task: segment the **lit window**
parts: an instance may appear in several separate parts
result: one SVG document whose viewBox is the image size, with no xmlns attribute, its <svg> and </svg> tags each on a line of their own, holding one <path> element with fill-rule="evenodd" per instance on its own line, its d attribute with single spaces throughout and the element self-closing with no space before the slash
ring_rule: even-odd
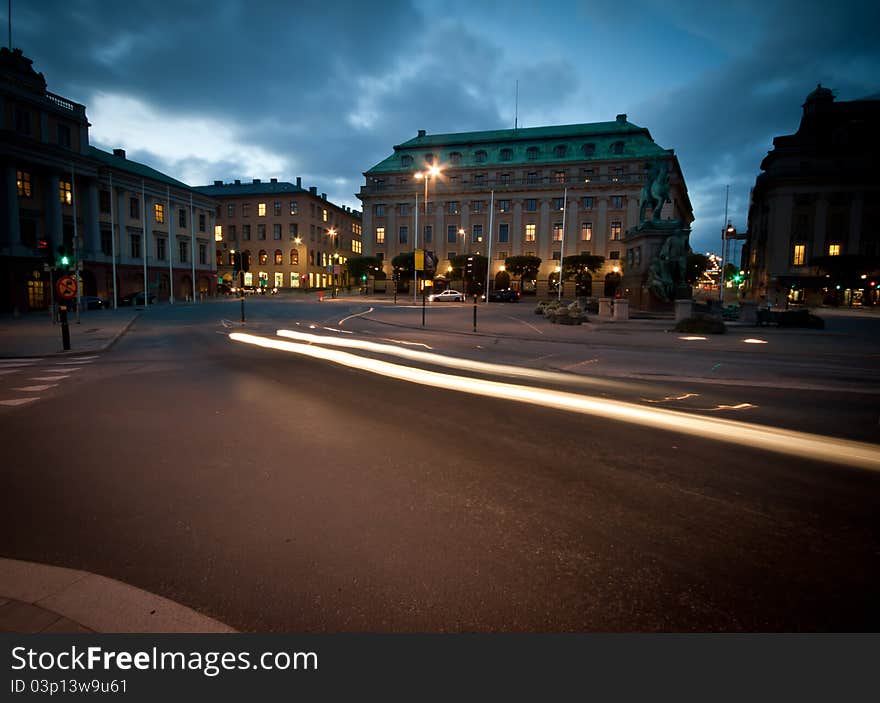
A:
<svg viewBox="0 0 880 703">
<path fill-rule="evenodd" d="M 322 209 L 322 218 L 323 222 L 327 222 L 328 220 L 328 210 L 324 209 Z"/>
<path fill-rule="evenodd" d="M 222 226 L 220 225 L 215 225 L 214 232 L 215 237 L 215 241 L 222 241 L 223 239 Z"/>
<path fill-rule="evenodd" d="M 72 204 L 72 186 L 70 182 L 66 181 L 60 181 L 59 186 L 60 203 L 70 205 Z"/>
<path fill-rule="evenodd" d="M 358 254 L 362 253 L 362 244 L 360 240 L 352 240 L 352 249 L 353 253 L 357 253 Z"/>
<path fill-rule="evenodd" d="M 806 248 L 805 244 L 797 244 L 794 246 L 793 261 L 793 266 L 800 266 L 804 265 L 805 261 L 805 252 Z"/>
<path fill-rule="evenodd" d="M 283 253 L 281 249 L 276 249 L 274 253 L 274 261 L 275 265 L 283 265 Z"/>
<path fill-rule="evenodd" d="M 828 256 L 835 256 L 840 255 L 841 251 L 840 250 L 840 244 L 830 244 L 828 250 Z"/>
<path fill-rule="evenodd" d="M 154 203 L 154 210 L 155 222 L 160 224 L 165 222 L 165 209 L 163 204 L 159 203 Z"/>
<path fill-rule="evenodd" d="M 592 222 L 583 222 L 581 226 L 581 241 L 590 241 L 592 238 Z"/>
<path fill-rule="evenodd" d="M 266 251 L 267 250 L 260 250 L 258 255 L 259 259 L 259 265 L 263 265 L 267 264 L 268 259 L 268 255 Z"/>
<path fill-rule="evenodd" d="M 557 222 L 553 224 L 553 241 L 556 242 L 562 241 L 563 233 L 563 228 L 561 222 Z"/>
<path fill-rule="evenodd" d="M 556 171 L 554 174 L 554 182 L 564 184 L 566 181 L 566 176 L 565 171 Z"/>
<path fill-rule="evenodd" d="M 294 265 L 294 266 L 299 264 L 299 254 L 298 249 L 290 249 L 289 259 L 290 265 Z"/>
<path fill-rule="evenodd" d="M 376 230 L 376 244 L 385 244 L 385 227 L 377 227 Z"/>
<path fill-rule="evenodd" d="M 616 241 L 621 239 L 621 222 L 617 221 L 613 221 L 611 224 L 611 232 L 610 239 Z"/>
<path fill-rule="evenodd" d="M 266 203 L 258 203 L 258 217 L 262 217 L 266 216 Z"/>
<path fill-rule="evenodd" d="M 31 197 L 32 190 L 31 189 L 31 177 L 28 172 L 18 171 L 17 170 L 16 175 L 18 195 L 20 197 Z"/>
<path fill-rule="evenodd" d="M 525 224 L 525 241 L 531 242 L 536 240 L 536 224 Z"/>
</svg>

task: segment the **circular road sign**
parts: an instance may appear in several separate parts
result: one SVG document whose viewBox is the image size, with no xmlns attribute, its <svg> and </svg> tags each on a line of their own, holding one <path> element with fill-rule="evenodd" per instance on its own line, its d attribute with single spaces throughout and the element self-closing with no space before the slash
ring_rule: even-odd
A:
<svg viewBox="0 0 880 703">
<path fill-rule="evenodd" d="M 75 276 L 67 275 L 59 278 L 56 283 L 56 290 L 60 298 L 67 299 L 72 299 L 76 297 L 77 289 L 77 283 L 74 277 Z"/>
</svg>

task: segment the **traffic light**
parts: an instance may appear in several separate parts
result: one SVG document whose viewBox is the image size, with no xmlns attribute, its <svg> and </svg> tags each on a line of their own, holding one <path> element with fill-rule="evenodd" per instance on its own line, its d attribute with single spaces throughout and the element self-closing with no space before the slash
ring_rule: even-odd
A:
<svg viewBox="0 0 880 703">
<path fill-rule="evenodd" d="M 366 282 L 368 277 L 367 278 L 367 274 L 363 274 L 361 277 L 362 281 Z"/>
<path fill-rule="evenodd" d="M 60 268 L 69 268 L 72 262 L 72 257 L 66 246 L 63 244 L 58 246 L 57 251 L 56 266 Z"/>
</svg>

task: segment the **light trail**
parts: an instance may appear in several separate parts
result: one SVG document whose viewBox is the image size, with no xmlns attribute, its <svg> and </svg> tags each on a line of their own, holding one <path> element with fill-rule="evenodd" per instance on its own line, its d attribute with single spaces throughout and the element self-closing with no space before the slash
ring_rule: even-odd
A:
<svg viewBox="0 0 880 703">
<path fill-rule="evenodd" d="M 375 309 L 371 306 L 368 310 L 358 313 L 350 315 L 339 320 L 337 324 L 341 326 L 345 322 L 350 319 L 364 315 L 368 314 Z"/>
<path fill-rule="evenodd" d="M 288 330 L 279 329 L 275 332 L 278 336 L 307 343 L 350 348 L 374 352 L 429 364 L 490 375 L 541 380 L 554 383 L 620 388 L 620 382 L 616 381 L 526 368 L 512 365 L 494 364 L 397 347 L 359 339 L 338 339 Z"/>
<path fill-rule="evenodd" d="M 229 333 L 230 340 L 260 347 L 293 353 L 390 378 L 412 382 L 420 385 L 510 401 L 515 401 L 557 410 L 567 411 L 709 439 L 819 461 L 880 471 L 880 447 L 871 444 L 776 428 L 769 428 L 721 418 L 703 418 L 687 413 L 660 408 L 649 408 L 631 403 L 436 372 L 401 365 L 307 344 L 279 340 L 242 333 Z"/>
</svg>

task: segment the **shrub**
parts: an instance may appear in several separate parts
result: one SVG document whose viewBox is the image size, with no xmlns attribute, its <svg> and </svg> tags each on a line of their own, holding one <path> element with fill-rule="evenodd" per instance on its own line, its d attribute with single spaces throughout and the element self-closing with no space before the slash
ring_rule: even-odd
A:
<svg viewBox="0 0 880 703">
<path fill-rule="evenodd" d="M 710 334 L 722 334 L 726 332 L 726 326 L 720 318 L 714 316 L 703 314 L 698 314 L 680 321 L 675 326 L 675 332 Z"/>
</svg>

